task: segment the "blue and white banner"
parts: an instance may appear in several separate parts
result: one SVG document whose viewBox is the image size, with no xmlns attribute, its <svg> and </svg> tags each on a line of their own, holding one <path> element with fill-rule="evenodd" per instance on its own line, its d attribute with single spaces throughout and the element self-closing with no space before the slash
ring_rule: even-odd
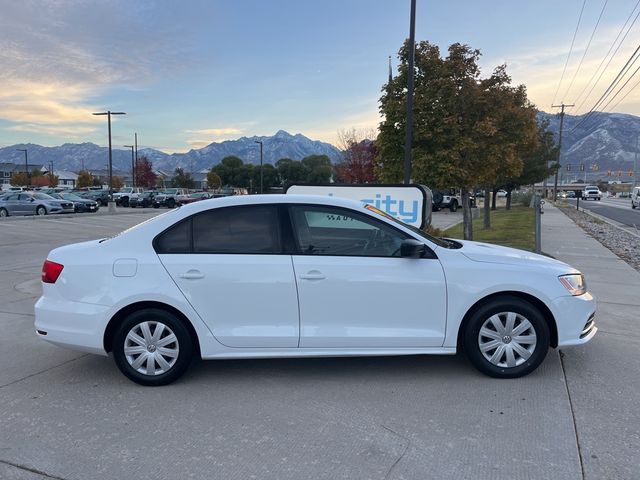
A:
<svg viewBox="0 0 640 480">
<path fill-rule="evenodd" d="M 365 204 L 370 204 L 403 222 L 421 229 L 431 223 L 431 193 L 429 189 L 421 185 L 377 185 L 366 184 L 362 185 L 290 185 L 286 191 L 287 194 L 331 196 L 359 201 Z"/>
</svg>

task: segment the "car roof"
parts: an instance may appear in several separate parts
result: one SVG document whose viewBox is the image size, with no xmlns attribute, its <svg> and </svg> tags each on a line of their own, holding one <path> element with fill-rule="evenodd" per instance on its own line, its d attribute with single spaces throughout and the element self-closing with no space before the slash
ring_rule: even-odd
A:
<svg viewBox="0 0 640 480">
<path fill-rule="evenodd" d="M 362 202 L 331 196 L 311 195 L 279 194 L 269 194 L 267 195 L 247 195 L 229 196 L 204 200 L 200 202 L 188 204 L 181 207 L 188 214 L 194 213 L 212 208 L 241 205 L 278 204 L 314 204 L 338 206 L 355 209 L 363 208 Z"/>
</svg>

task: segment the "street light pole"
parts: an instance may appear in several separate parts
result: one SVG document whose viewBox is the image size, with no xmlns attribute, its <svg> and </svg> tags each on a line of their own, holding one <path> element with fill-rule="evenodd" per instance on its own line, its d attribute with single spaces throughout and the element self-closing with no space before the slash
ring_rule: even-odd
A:
<svg viewBox="0 0 640 480">
<path fill-rule="evenodd" d="M 263 194 L 263 141 L 256 141 L 254 142 L 260 144 L 260 194 Z"/>
<path fill-rule="evenodd" d="M 411 181 L 411 156 L 413 132 L 413 108 L 414 86 L 414 72 L 415 50 L 415 28 L 416 6 L 416 0 L 411 0 L 410 27 L 409 49 L 408 68 L 407 101 L 405 133 L 404 168 L 404 183 L 408 185 Z"/>
<path fill-rule="evenodd" d="M 93 113 L 93 115 L 101 116 L 106 115 L 108 119 L 108 143 L 109 141 L 108 157 L 109 191 L 109 213 L 115 213 L 115 205 L 113 201 L 112 172 L 112 150 L 111 127 L 111 115 L 125 115 L 125 112 L 114 112 L 108 111 L 104 112 Z"/>
<path fill-rule="evenodd" d="M 135 187 L 135 176 L 134 157 L 134 150 L 135 146 L 133 145 L 124 145 L 125 148 L 131 148 L 131 158 L 132 178 L 132 187 Z"/>
<path fill-rule="evenodd" d="M 27 149 L 17 149 L 15 150 L 24 152 L 25 158 L 25 172 L 28 180 L 30 184 L 30 181 L 31 177 L 28 168 L 28 154 Z"/>
<path fill-rule="evenodd" d="M 134 135 L 135 159 L 134 167 L 133 184 L 135 188 L 136 184 L 135 174 L 137 170 L 138 160 L 138 146 L 137 131 Z"/>
</svg>

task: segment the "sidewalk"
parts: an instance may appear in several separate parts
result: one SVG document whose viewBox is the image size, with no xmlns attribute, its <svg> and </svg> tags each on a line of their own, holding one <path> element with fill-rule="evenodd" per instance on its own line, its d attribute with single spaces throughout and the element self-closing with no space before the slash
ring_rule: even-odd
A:
<svg viewBox="0 0 640 480">
<path fill-rule="evenodd" d="M 637 453 L 640 449 L 640 412 L 638 405 L 640 396 L 640 274 L 580 228 L 564 214 L 549 202 L 544 205 L 545 212 L 542 218 L 542 251 L 579 269 L 586 276 L 588 288 L 598 299 L 597 325 L 600 331 L 588 345 L 565 350 L 563 357 L 563 364 L 573 411 L 585 479 L 615 478 L 620 479 L 640 478 L 640 464 Z"/>
</svg>

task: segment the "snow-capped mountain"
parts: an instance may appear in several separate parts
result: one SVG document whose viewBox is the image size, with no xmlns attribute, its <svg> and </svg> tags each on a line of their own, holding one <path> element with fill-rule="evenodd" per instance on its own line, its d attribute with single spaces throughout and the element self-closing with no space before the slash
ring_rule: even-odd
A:
<svg viewBox="0 0 640 480">
<path fill-rule="evenodd" d="M 170 172 L 179 167 L 194 171 L 208 169 L 217 164 L 226 156 L 236 155 L 246 163 L 260 164 L 260 146 L 257 141 L 263 142 L 263 159 L 265 163 L 274 163 L 283 157 L 298 160 L 310 155 L 326 155 L 335 163 L 341 159 L 341 152 L 331 144 L 312 140 L 301 134 L 292 135 L 280 129 L 274 136 L 264 136 L 242 137 L 236 140 L 214 142 L 205 147 L 184 153 L 168 154 L 158 150 L 147 148 L 138 150 L 139 157 L 144 155 L 152 161 L 154 168 Z M 52 161 L 55 169 L 77 171 L 83 168 L 92 169 L 103 169 L 108 163 L 108 149 L 92 143 L 66 144 L 54 147 L 45 147 L 33 144 L 21 144 L 0 148 L 0 162 L 24 163 L 24 153 L 15 150 L 19 148 L 27 148 L 29 164 L 49 165 Z M 127 170 L 131 168 L 131 150 L 112 149 L 114 170 Z"/>
<path fill-rule="evenodd" d="M 601 177 L 607 170 L 627 172 L 632 169 L 636 152 L 640 153 L 638 141 L 640 137 L 640 117 L 628 114 L 612 113 L 597 113 L 580 125 L 584 115 L 577 116 L 565 114 L 563 130 L 562 164 L 585 164 L 588 169 L 596 163 L 600 171 L 593 176 Z M 560 116 L 552 113 L 540 112 L 539 119 L 549 120 L 549 129 L 557 135 L 559 131 Z"/>
</svg>

